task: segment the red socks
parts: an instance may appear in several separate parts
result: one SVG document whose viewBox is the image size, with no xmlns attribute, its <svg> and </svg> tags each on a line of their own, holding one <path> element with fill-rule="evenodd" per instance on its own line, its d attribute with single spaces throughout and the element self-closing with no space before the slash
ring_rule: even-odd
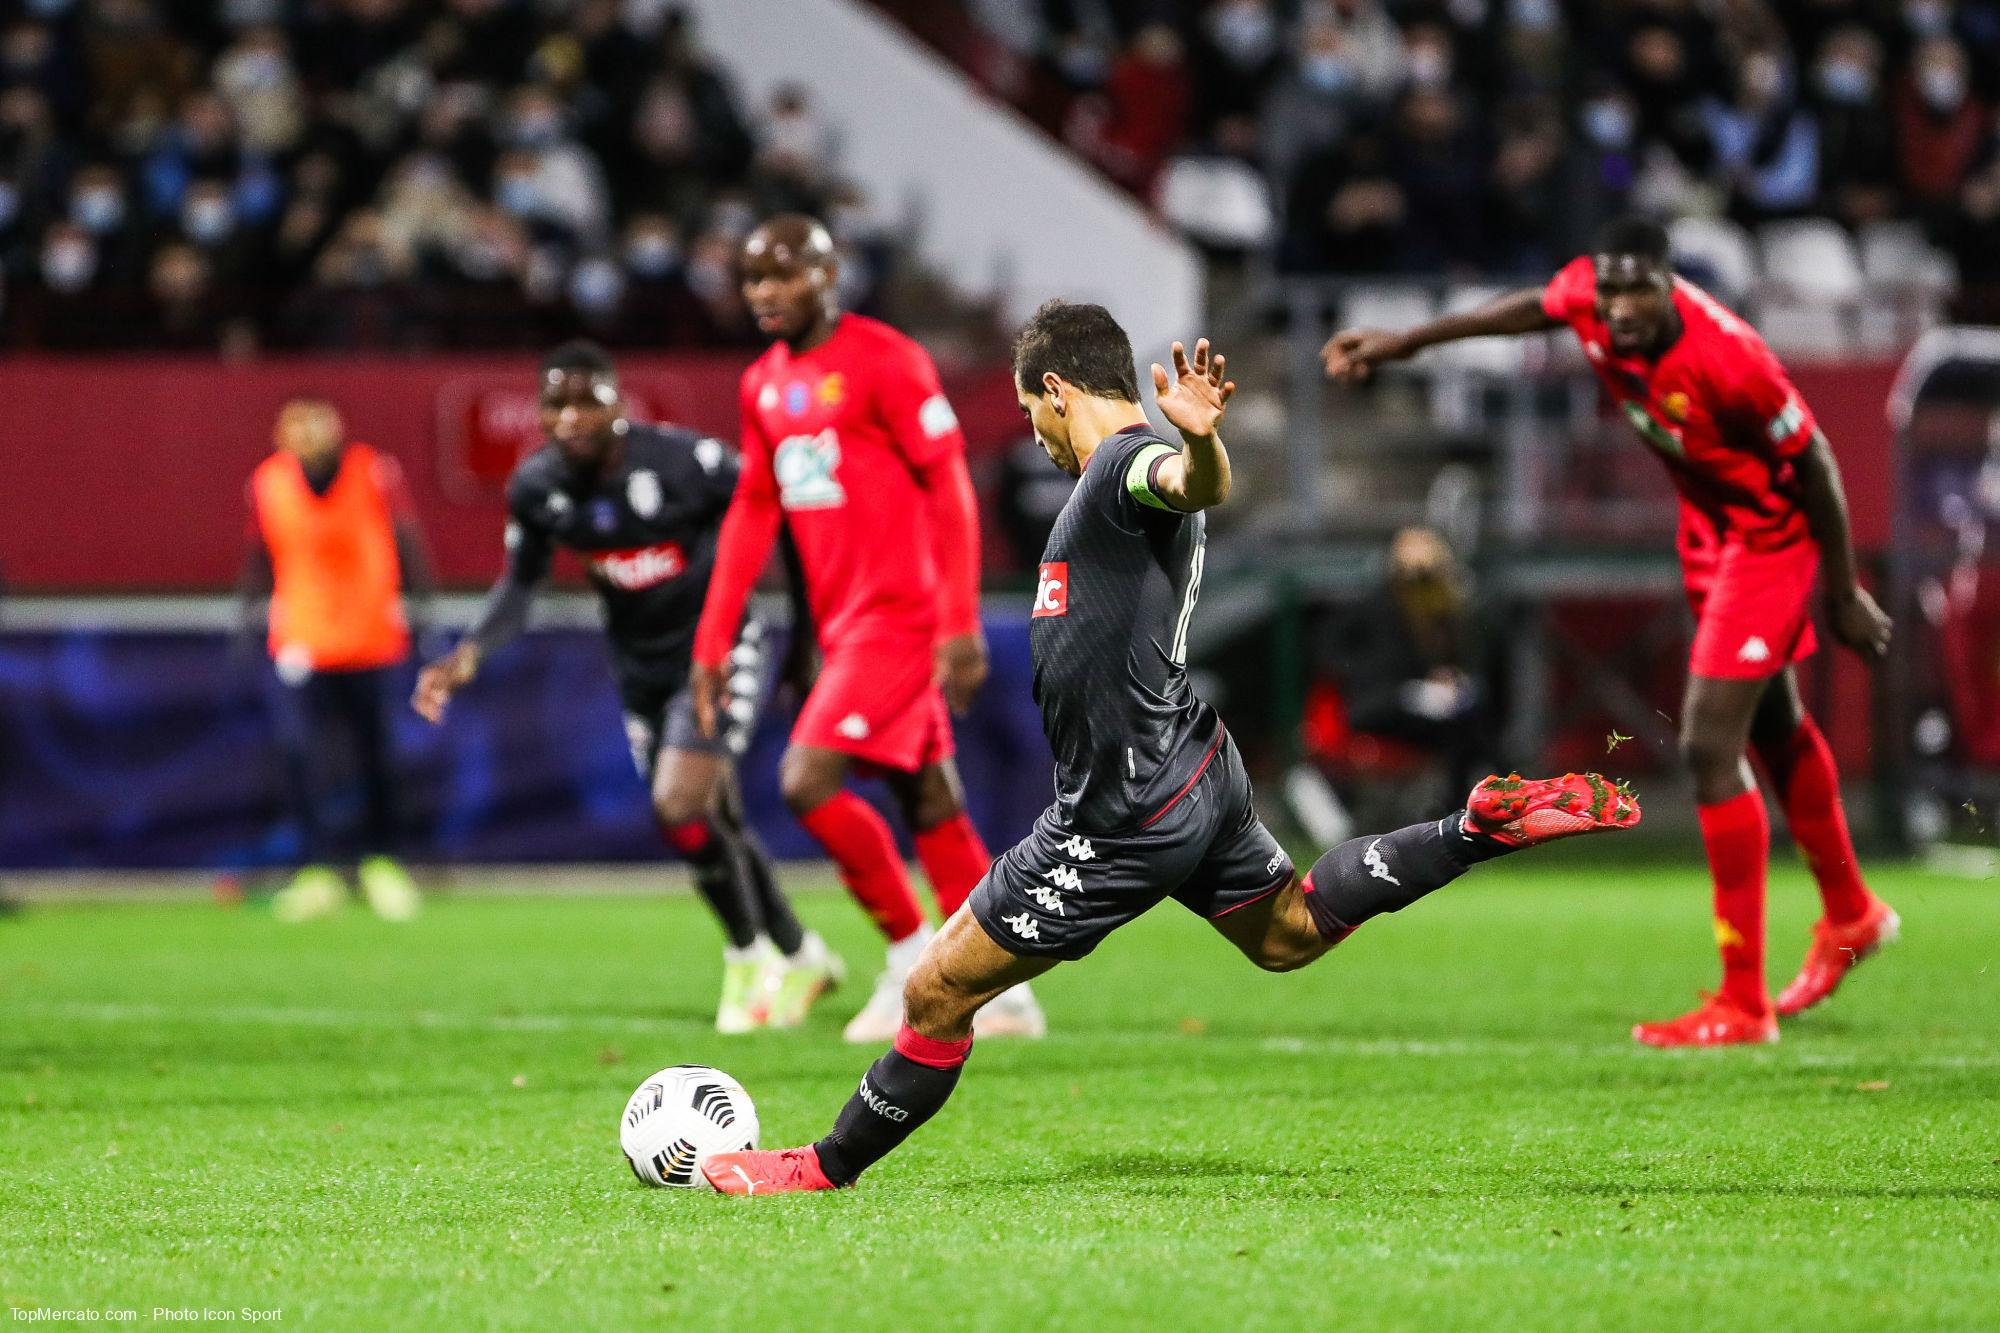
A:
<svg viewBox="0 0 2000 1333">
<path fill-rule="evenodd" d="M 1789 830 L 1817 883 L 1827 919 L 1836 926 L 1861 919 L 1872 898 L 1860 874 L 1840 796 L 1838 773 L 1829 746 L 1815 722 L 1808 716 L 1788 740 L 1759 754 L 1782 802 Z"/>
<path fill-rule="evenodd" d="M 908 937 L 925 922 L 887 824 L 873 808 L 852 792 L 842 791 L 799 818 L 801 823 L 833 858 L 850 893 L 892 942 Z"/>
<path fill-rule="evenodd" d="M 1714 925 L 1723 967 L 1722 995 L 1750 1014 L 1763 1015 L 1772 1011 L 1764 976 L 1766 875 L 1769 839 L 1769 823 L 1762 794 L 1755 787 L 1720 803 L 1696 807 L 1714 885 Z"/>
<path fill-rule="evenodd" d="M 966 814 L 962 813 L 914 835 L 916 853 L 932 888 L 941 915 L 948 919 L 965 901 L 992 862 L 986 847 Z"/>
</svg>

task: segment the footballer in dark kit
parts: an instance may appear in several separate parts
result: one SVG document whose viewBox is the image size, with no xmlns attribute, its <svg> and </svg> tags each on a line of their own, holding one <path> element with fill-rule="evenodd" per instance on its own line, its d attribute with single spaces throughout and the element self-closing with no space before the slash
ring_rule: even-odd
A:
<svg viewBox="0 0 2000 1333">
<path fill-rule="evenodd" d="M 612 361 L 590 343 L 572 343 L 551 354 L 541 367 L 540 404 L 546 444 L 520 463 L 507 485 L 506 567 L 476 623 L 453 651 L 424 669 L 413 704 L 436 722 L 452 694 L 472 680 L 485 658 L 523 629 L 534 590 L 546 579 L 557 547 L 578 553 L 602 608 L 632 752 L 665 839 L 681 853 L 728 936 L 718 1031 L 798 1025 L 814 1000 L 840 980 L 840 964 L 815 934 L 804 931 L 775 881 L 768 857 L 744 823 L 732 764 L 748 745 L 766 683 L 767 631 L 748 618 L 730 656 L 727 699 L 714 738 L 703 737 L 696 724 L 688 684 L 694 638 L 714 562 L 718 533 L 737 481 L 737 454 L 719 441 L 679 427 L 638 423 L 628 419 Z"/>
</svg>

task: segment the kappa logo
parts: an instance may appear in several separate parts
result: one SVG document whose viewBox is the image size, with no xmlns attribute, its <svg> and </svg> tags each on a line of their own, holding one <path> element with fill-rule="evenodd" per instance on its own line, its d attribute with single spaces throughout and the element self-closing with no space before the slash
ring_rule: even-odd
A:
<svg viewBox="0 0 2000 1333">
<path fill-rule="evenodd" d="M 1020 937 L 1029 940 L 1039 940 L 1039 925 L 1025 910 L 1014 917 L 1001 917 L 1002 921 Z"/>
<path fill-rule="evenodd" d="M 1393 885 L 1401 887 L 1401 881 L 1390 872 L 1385 859 L 1379 850 L 1381 839 L 1378 838 L 1371 842 L 1364 855 L 1363 862 L 1372 876 L 1383 880 Z"/>
<path fill-rule="evenodd" d="M 1038 583 L 1031 618 L 1066 616 L 1068 607 L 1069 577 L 1066 561 L 1042 562 L 1039 567 Z"/>
<path fill-rule="evenodd" d="M 1072 892 L 1080 891 L 1081 885 L 1080 873 L 1073 867 L 1059 865 L 1044 872 L 1043 877 L 1062 890 Z"/>
<path fill-rule="evenodd" d="M 865 1104 L 878 1115 L 895 1122 L 901 1122 L 908 1119 L 909 1113 L 907 1109 L 892 1104 L 874 1090 L 864 1076 L 859 1086 L 858 1094 Z"/>
<path fill-rule="evenodd" d="M 1059 845 L 1060 850 L 1077 861 L 1087 862 L 1095 858 L 1094 846 L 1089 839 L 1080 835 L 1072 835 Z"/>
<path fill-rule="evenodd" d="M 1770 647 L 1762 637 L 1753 635 L 1744 641 L 1737 654 L 1737 660 L 1746 663 L 1759 663 L 1767 661 L 1772 655 Z"/>
<path fill-rule="evenodd" d="M 1279 850 L 1266 864 L 1266 875 L 1275 875 L 1277 871 L 1285 862 L 1285 854 Z"/>
<path fill-rule="evenodd" d="M 1027 887 L 1026 894 L 1032 898 L 1045 910 L 1060 916 L 1066 916 L 1066 911 L 1056 890 L 1046 885 L 1035 884 Z"/>
<path fill-rule="evenodd" d="M 663 494 L 659 476 L 650 469 L 641 469 L 632 473 L 628 479 L 626 490 L 627 502 L 637 516 L 643 519 L 650 519 L 657 516 L 662 506 Z"/>
<path fill-rule="evenodd" d="M 845 504 L 845 491 L 835 475 L 842 457 L 837 433 L 829 427 L 814 435 L 801 434 L 788 437 L 779 443 L 773 455 L 773 471 L 781 492 L 781 503 L 786 510 L 806 510 L 838 507 Z"/>
<path fill-rule="evenodd" d="M 871 728 L 866 718 L 858 713 L 853 713 L 841 720 L 834 729 L 839 735 L 852 740 L 866 740 L 870 734 Z"/>
<path fill-rule="evenodd" d="M 667 542 L 648 547 L 595 553 L 588 558 L 589 568 L 603 581 L 624 591 L 638 591 L 653 587 L 679 576 L 688 568 L 685 553 L 679 543 Z"/>
</svg>

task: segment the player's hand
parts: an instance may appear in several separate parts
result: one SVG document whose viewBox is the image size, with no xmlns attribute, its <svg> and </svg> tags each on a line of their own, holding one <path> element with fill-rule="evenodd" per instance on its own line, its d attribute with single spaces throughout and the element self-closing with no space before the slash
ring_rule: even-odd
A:
<svg viewBox="0 0 2000 1333">
<path fill-rule="evenodd" d="M 696 663 L 692 665 L 689 683 L 697 728 L 703 739 L 713 740 L 717 734 L 719 704 L 723 694 L 727 664 L 708 664 Z"/>
<path fill-rule="evenodd" d="M 436 724 L 441 722 L 446 706 L 453 695 L 475 676 L 478 665 L 478 654 L 475 645 L 464 641 L 442 657 L 426 665 L 420 672 L 411 702 L 414 710 L 427 721 Z"/>
<path fill-rule="evenodd" d="M 969 710 L 975 694 L 987 677 L 989 670 L 987 646 L 982 633 L 976 631 L 944 639 L 936 648 L 936 678 L 942 688 L 948 705 L 954 714 L 963 715 Z"/>
<path fill-rule="evenodd" d="M 1185 436 L 1198 440 L 1213 435 L 1236 385 L 1225 376 L 1225 357 L 1218 353 L 1211 356 L 1209 341 L 1204 338 L 1196 342 L 1192 362 L 1180 341 L 1172 344 L 1173 379 L 1170 385 L 1168 371 L 1156 362 L 1151 368 L 1158 406 L 1169 422 Z"/>
<path fill-rule="evenodd" d="M 1323 347 L 1321 354 L 1328 377 L 1348 383 L 1358 383 L 1366 380 L 1377 365 L 1407 359 L 1412 353 L 1401 335 L 1383 330 L 1360 328 L 1337 332 Z"/>
<path fill-rule="evenodd" d="M 1878 659 L 1886 655 L 1893 627 L 1892 622 L 1866 590 L 1857 587 L 1844 596 L 1837 598 L 1832 608 L 1833 629 L 1840 642 L 1854 651 Z"/>
</svg>

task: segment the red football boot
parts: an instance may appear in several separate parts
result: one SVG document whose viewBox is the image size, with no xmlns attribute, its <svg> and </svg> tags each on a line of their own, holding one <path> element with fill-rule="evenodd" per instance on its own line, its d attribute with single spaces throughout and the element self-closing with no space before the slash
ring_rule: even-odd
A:
<svg viewBox="0 0 2000 1333">
<path fill-rule="evenodd" d="M 836 1188 L 822 1170 L 815 1147 L 810 1146 L 776 1151 L 750 1151 L 713 1154 L 701 1162 L 700 1169 L 707 1182 L 719 1193 L 744 1196 L 827 1190 Z"/>
<path fill-rule="evenodd" d="M 1777 999 L 1777 1013 L 1788 1018 L 1827 999 L 1853 967 L 1899 937 L 1900 917 L 1881 899 L 1871 899 L 1870 907 L 1858 921 L 1836 926 L 1822 918 L 1814 924 L 1809 950 L 1798 974 Z"/>
<path fill-rule="evenodd" d="M 1767 1011 L 1761 1015 L 1745 1010 L 1726 996 L 1703 993 L 1703 1004 L 1695 1010 L 1678 1018 L 1662 1022 L 1636 1024 L 1632 1036 L 1642 1044 L 1662 1048 L 1774 1043 L 1780 1039 L 1775 1015 Z"/>
<path fill-rule="evenodd" d="M 1584 834 L 1638 826 L 1642 815 L 1634 793 L 1592 772 L 1551 779 L 1524 779 L 1518 774 L 1489 777 L 1477 785 L 1467 801 L 1466 828 L 1492 837 L 1512 847 L 1524 847 Z"/>
</svg>

